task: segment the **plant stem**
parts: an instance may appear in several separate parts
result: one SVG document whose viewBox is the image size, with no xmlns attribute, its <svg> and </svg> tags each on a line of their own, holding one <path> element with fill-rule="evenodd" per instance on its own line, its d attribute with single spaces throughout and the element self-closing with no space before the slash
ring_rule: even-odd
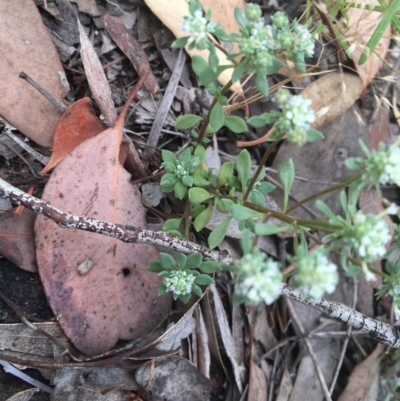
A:
<svg viewBox="0 0 400 401">
<path fill-rule="evenodd" d="M 347 180 L 317 192 L 311 195 L 296 203 L 290 207 L 286 210 L 286 213 L 289 213 L 297 208 L 302 205 L 310 201 L 330 192 L 332 192 L 338 189 L 343 188 L 348 186 L 352 183 L 356 181 L 362 176 L 363 172 L 360 172 L 360 173 Z"/>
<path fill-rule="evenodd" d="M 262 170 L 265 166 L 265 164 L 273 150 L 279 142 L 282 139 L 280 138 L 271 143 L 271 144 L 268 148 L 264 154 L 262 159 L 259 164 L 259 165 L 248 186 L 245 193 L 244 198 L 243 196 L 244 201 L 246 201 L 258 177 Z"/>
</svg>

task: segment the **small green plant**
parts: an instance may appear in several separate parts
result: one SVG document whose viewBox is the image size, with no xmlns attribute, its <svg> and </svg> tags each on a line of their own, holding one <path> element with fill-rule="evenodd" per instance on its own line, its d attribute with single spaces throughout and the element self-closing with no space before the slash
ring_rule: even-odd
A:
<svg viewBox="0 0 400 401">
<path fill-rule="evenodd" d="M 371 187 L 389 183 L 400 184 L 400 150 L 398 142 L 389 147 L 381 145 L 378 151 L 370 151 L 361 143 L 366 158 L 349 158 L 346 163 L 347 168 L 358 170 L 354 177 L 315 194 L 289 207 L 289 196 L 295 177 L 295 167 L 292 159 L 283 160 L 279 168 L 279 177 L 283 191 L 283 200 L 280 212 L 266 207 L 265 195 L 275 190 L 275 186 L 265 181 L 265 163 L 275 146 L 284 139 L 298 147 L 323 138 L 322 134 L 311 126 L 316 117 L 309 101 L 299 96 L 294 96 L 286 89 L 279 89 L 272 98 L 279 109 L 246 119 L 225 115 L 224 107 L 228 104 L 226 93 L 232 85 L 246 75 L 254 74 L 256 87 L 265 97 L 268 93 L 267 77 L 280 69 L 290 60 L 304 72 L 306 58 L 313 55 L 314 39 L 308 29 L 297 21 L 290 22 L 284 13 L 278 12 L 273 16 L 271 25 L 266 25 L 258 5 L 248 4 L 245 12 L 235 8 L 235 17 L 241 29 L 238 34 L 227 34 L 219 24 L 210 22 L 211 10 L 204 15 L 199 2 L 192 0 L 189 7 L 190 15 L 185 18 L 183 31 L 188 35 L 175 41 L 173 47 L 185 47 L 210 50 L 208 60 L 194 55 L 192 66 L 200 84 L 214 97 L 206 116 L 189 114 L 178 117 L 176 124 L 177 128 L 191 130 L 192 144 L 177 155 L 167 150 L 161 151 L 165 173 L 161 180 L 163 192 L 172 193 L 185 204 L 182 216 L 165 221 L 164 232 L 187 239 L 191 228 L 204 234 L 211 250 L 219 246 L 227 234 L 230 225 L 234 220 L 242 232 L 241 243 L 243 257 L 232 266 L 225 266 L 209 260 L 204 260 L 200 254 L 179 255 L 175 261 L 171 256 L 161 253 L 160 259 L 152 263 L 148 269 L 164 277 L 159 293 L 172 292 L 175 299 L 187 302 L 193 294 L 201 296 L 201 286 L 213 283 L 212 274 L 228 269 L 234 273 L 235 301 L 256 304 L 263 301 L 270 305 L 281 294 L 282 282 L 286 280 L 305 295 L 316 299 L 334 291 L 339 277 L 337 266 L 330 261 L 329 254 L 339 254 L 341 266 L 349 276 L 358 274 L 368 280 L 373 279 L 377 273 L 385 279 L 379 295 L 387 294 L 393 297 L 396 305 L 400 310 L 400 263 L 388 264 L 386 273 L 374 270 L 370 263 L 385 256 L 390 241 L 400 242 L 400 229 L 395 225 L 396 234 L 392 240 L 384 214 L 397 213 L 395 206 L 377 216 L 363 213 L 357 207 L 360 190 L 366 186 Z M 224 162 L 218 172 L 205 166 L 205 147 L 210 141 L 209 136 L 225 127 L 236 134 L 246 131 L 248 125 L 255 127 L 273 126 L 272 141 L 258 167 L 253 168 L 249 151 L 243 149 L 237 156 L 235 162 Z M 293 254 L 287 257 L 291 272 L 284 276 L 280 263 L 260 252 L 255 245 L 258 237 L 276 234 L 284 231 L 291 231 L 293 235 Z M 325 220 L 306 220 L 292 217 L 291 212 L 304 203 L 316 199 L 316 207 L 325 216 Z M 231 65 L 220 65 L 216 52 L 216 42 L 210 39 L 210 34 L 221 42 L 228 41 L 237 43 L 241 53 L 228 55 Z M 319 200 L 320 195 L 346 187 L 339 197 L 344 215 L 337 215 L 323 202 Z M 232 80 L 222 88 L 214 83 L 222 71 L 232 68 Z M 205 229 L 216 210 L 226 216 L 209 234 Z M 313 229 L 327 234 L 321 241 L 312 234 Z M 309 238 L 318 244 L 317 249 L 309 251 Z M 281 221 L 280 225 L 269 223 L 272 217 Z"/>
</svg>

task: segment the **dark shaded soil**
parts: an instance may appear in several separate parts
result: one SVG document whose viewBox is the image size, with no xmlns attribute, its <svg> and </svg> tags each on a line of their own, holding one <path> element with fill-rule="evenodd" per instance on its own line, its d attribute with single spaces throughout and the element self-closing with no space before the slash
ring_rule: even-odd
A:
<svg viewBox="0 0 400 401">
<path fill-rule="evenodd" d="M 0 259 L 0 291 L 9 298 L 22 310 L 26 317 L 32 321 L 46 321 L 53 318 L 53 314 L 47 303 L 43 288 L 38 274 L 29 273 L 17 267 L 5 259 Z M 0 365 L 0 401 L 4 401 L 13 395 L 22 391 L 33 387 L 10 374 L 4 372 L 3 368 Z M 0 300 L 0 324 L 15 323 L 20 323 L 18 316 L 11 310 L 9 306 Z M 27 369 L 23 372 L 44 383 L 49 384 L 36 369 Z M 46 401 L 50 400 L 50 395 L 40 391 L 31 398 L 32 401 Z"/>
</svg>

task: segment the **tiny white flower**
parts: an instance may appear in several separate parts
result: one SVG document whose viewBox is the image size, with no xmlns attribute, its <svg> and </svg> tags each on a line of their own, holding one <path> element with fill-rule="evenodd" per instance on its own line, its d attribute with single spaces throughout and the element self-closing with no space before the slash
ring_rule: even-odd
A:
<svg viewBox="0 0 400 401">
<path fill-rule="evenodd" d="M 167 291 L 170 291 L 177 295 L 185 295 L 191 293 L 192 286 L 196 278 L 196 276 L 192 274 L 189 274 L 185 271 L 178 270 L 170 272 L 169 276 L 164 277 L 163 283 L 167 289 Z"/>
<path fill-rule="evenodd" d="M 254 249 L 252 254 L 247 254 L 239 261 L 236 273 L 235 295 L 240 299 L 255 305 L 263 301 L 268 304 L 272 303 L 278 298 L 281 293 L 281 283 L 283 278 L 279 264 L 271 259 L 266 259 L 265 254 L 262 254 L 258 249 Z"/>
<path fill-rule="evenodd" d="M 395 203 L 391 203 L 391 205 L 386 209 L 386 213 L 390 215 L 395 215 L 399 212 L 399 208 Z"/>
<path fill-rule="evenodd" d="M 297 289 L 301 291 L 304 295 L 309 296 L 315 299 L 320 299 L 326 293 L 330 293 L 334 292 L 339 279 L 336 265 L 330 262 L 324 253 L 323 247 L 309 254 L 296 256 L 293 260 L 293 264 L 297 267 L 297 272 L 292 279 L 292 285 Z"/>
</svg>

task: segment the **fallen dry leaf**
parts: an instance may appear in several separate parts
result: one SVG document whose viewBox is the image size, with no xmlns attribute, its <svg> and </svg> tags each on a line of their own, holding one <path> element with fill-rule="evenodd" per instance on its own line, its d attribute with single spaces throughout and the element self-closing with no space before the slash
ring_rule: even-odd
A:
<svg viewBox="0 0 400 401">
<path fill-rule="evenodd" d="M 375 378 L 379 373 L 379 367 L 384 347 L 382 344 L 378 344 L 374 351 L 354 368 L 348 380 L 347 385 L 339 397 L 337 401 L 344 401 L 365 400 L 369 399 L 367 396 L 370 389 Z"/>
<path fill-rule="evenodd" d="M 54 46 L 35 4 L 29 0 L 22 0 L 15 2 L 0 2 L 0 79 L 1 85 L 0 108 L 0 115 L 25 135 L 40 145 L 47 147 L 51 146 L 54 130 L 61 113 L 40 94 L 25 81 L 19 78 L 19 74 L 22 70 L 60 101 L 64 98 L 66 92 L 60 80 L 59 73 L 63 69 Z"/>
<path fill-rule="evenodd" d="M 313 82 L 300 93 L 301 96 L 312 101 L 311 106 L 316 113 L 317 117 L 311 127 L 318 128 L 340 116 L 350 108 L 361 95 L 362 87 L 362 81 L 356 75 L 345 73 L 328 73 Z M 253 141 L 243 142 L 237 142 L 238 147 L 249 146 L 253 146 L 258 145 L 269 140 L 269 137 L 275 128 L 271 128 L 264 136 Z"/>
<path fill-rule="evenodd" d="M 29 401 L 35 393 L 39 391 L 40 390 L 36 388 L 32 388 L 18 393 L 19 394 L 12 395 L 14 396 L 8 398 L 6 401 Z"/>
<path fill-rule="evenodd" d="M 185 35 L 182 31 L 182 27 L 184 19 L 184 16 L 190 16 L 188 2 L 184 0 L 176 0 L 172 1 L 168 0 L 145 0 L 145 2 L 152 11 L 174 35 L 178 38 L 185 36 Z M 230 81 L 233 69 L 227 69 L 221 73 L 218 79 L 223 86 Z M 199 55 L 208 61 L 209 50 L 199 50 L 195 49 L 191 50 L 186 49 L 190 56 Z M 217 49 L 216 50 L 220 65 L 227 65 L 232 64 L 223 52 Z M 238 93 L 242 93 L 242 89 L 240 83 L 236 82 L 230 89 Z"/>
<path fill-rule="evenodd" d="M 50 305 L 67 336 L 80 351 L 88 355 L 98 355 L 112 348 L 119 339 L 131 340 L 144 337 L 162 322 L 169 313 L 171 306 L 170 293 L 158 298 L 157 290 L 161 278 L 146 270 L 150 262 L 158 257 L 158 252 L 155 247 L 143 244 L 126 244 L 112 238 L 79 230 L 64 230 L 51 221 L 39 215 L 34 226 L 37 239 L 37 255 L 39 271 Z M 41 197 L 55 206 L 72 213 L 125 225 L 146 227 L 145 210 L 141 204 L 139 190 L 129 183 L 130 176 L 119 163 L 120 148 L 125 107 L 115 126 L 84 142 L 68 155 L 54 170 Z"/>
<path fill-rule="evenodd" d="M 21 215 L 14 214 L 14 210 L 9 210 L 1 214 L 0 215 L 0 254 L 17 266 L 29 272 L 37 272 L 37 267 L 35 249 L 33 226 L 36 214 L 30 210 L 26 209 Z"/>
<path fill-rule="evenodd" d="M 360 66 L 358 62 L 362 54 L 365 53 L 366 45 L 374 32 L 380 21 L 383 17 L 385 13 L 351 7 L 347 9 L 348 23 L 347 22 L 348 29 L 342 33 L 347 39 L 352 50 L 352 55 L 355 67 L 359 76 L 363 82 L 362 93 L 374 78 L 381 67 L 390 44 L 391 28 L 389 23 L 381 39 L 378 43 L 372 55 L 370 55 L 365 63 Z M 376 0 L 362 0 L 357 2 L 357 5 L 367 5 L 371 6 L 380 5 L 380 2 Z"/>
<path fill-rule="evenodd" d="M 117 119 L 117 115 L 111 95 L 111 91 L 103 68 L 97 54 L 94 49 L 82 25 L 78 20 L 81 47 L 80 52 L 85 72 L 93 97 L 105 118 L 105 122 L 109 125 L 113 125 Z"/>
<path fill-rule="evenodd" d="M 105 130 L 105 128 L 95 115 L 90 104 L 90 99 L 86 97 L 77 101 L 68 107 L 68 108 L 60 118 L 57 124 L 54 135 L 52 149 L 51 159 L 41 172 L 43 175 L 52 169 L 67 155 L 81 143 Z"/>
<path fill-rule="evenodd" d="M 139 44 L 122 23 L 114 19 L 107 12 L 103 18 L 104 27 L 114 41 L 132 63 L 139 76 L 148 75 L 144 83 L 150 94 L 153 94 L 157 92 L 159 88 L 157 80 L 151 70 L 147 56 Z"/>
</svg>

